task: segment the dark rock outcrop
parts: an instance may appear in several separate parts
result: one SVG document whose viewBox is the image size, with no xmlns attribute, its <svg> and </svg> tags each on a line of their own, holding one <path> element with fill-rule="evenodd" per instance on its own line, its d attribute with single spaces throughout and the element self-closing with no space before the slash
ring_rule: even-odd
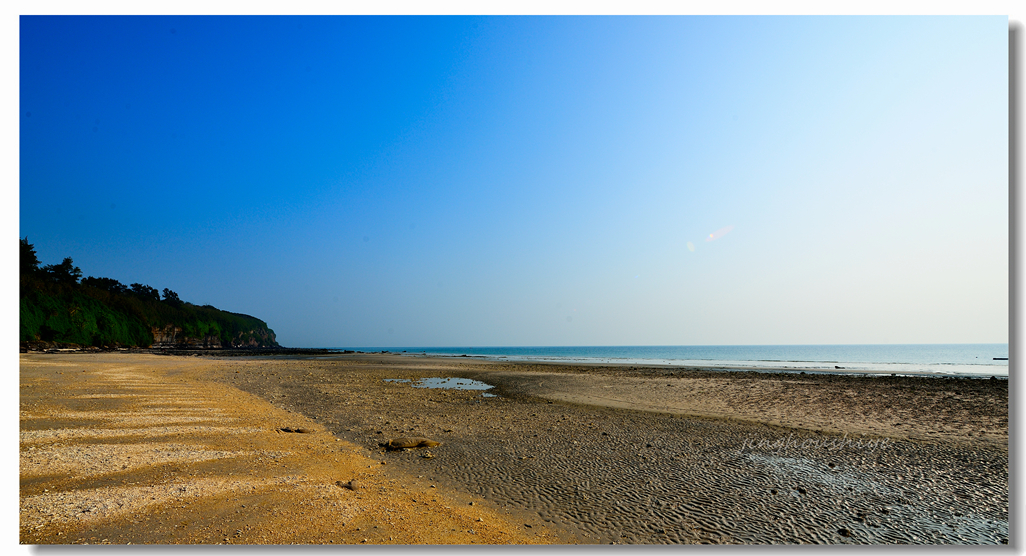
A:
<svg viewBox="0 0 1026 556">
<path fill-rule="evenodd" d="M 209 349 L 274 347 L 278 347 L 274 332 L 266 328 L 256 329 L 238 333 L 228 341 L 223 341 L 221 337 L 212 335 L 207 335 L 200 337 L 186 335 L 183 328 L 169 324 L 163 327 L 151 327 L 154 343 L 149 347 L 157 349 L 163 348 L 186 349 Z"/>
</svg>

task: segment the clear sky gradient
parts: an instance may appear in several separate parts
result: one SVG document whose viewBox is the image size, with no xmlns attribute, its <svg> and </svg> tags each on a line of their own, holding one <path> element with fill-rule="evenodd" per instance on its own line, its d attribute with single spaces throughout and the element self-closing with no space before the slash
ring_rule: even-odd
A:
<svg viewBox="0 0 1026 556">
<path fill-rule="evenodd" d="M 22 17 L 20 28 L 20 234 L 34 244 L 44 265 L 71 255 L 84 274 L 174 290 L 184 299 L 267 320 L 283 345 L 298 347 L 548 345 L 907 343 L 1008 342 L 1008 17 L 989 17 Z"/>
</svg>

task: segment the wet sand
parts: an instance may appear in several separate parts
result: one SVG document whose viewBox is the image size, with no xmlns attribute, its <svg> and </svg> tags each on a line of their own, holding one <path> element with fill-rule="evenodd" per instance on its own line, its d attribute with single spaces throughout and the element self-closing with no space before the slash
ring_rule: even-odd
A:
<svg viewBox="0 0 1026 556">
<path fill-rule="evenodd" d="M 170 380 L 218 380 L 227 391 L 274 407 L 274 424 L 305 418 L 327 439 L 352 447 L 342 461 L 358 457 L 387 462 L 388 480 L 380 488 L 424 488 L 444 496 L 448 507 L 489 513 L 482 523 L 503 523 L 486 542 L 629 543 L 914 543 L 1001 544 L 1008 539 L 1007 380 L 987 380 L 748 373 L 657 368 L 538 365 L 364 354 L 321 358 L 283 357 L 233 358 L 130 356 L 22 356 L 23 414 L 27 360 L 75 362 L 90 357 L 149 357 L 140 369 L 166 359 L 192 370 L 163 370 Z M 428 377 L 464 377 L 496 385 L 485 398 L 480 391 L 423 389 L 385 379 L 418 379 Z M 26 527 L 26 494 L 60 482 L 54 477 L 28 481 L 23 457 L 22 486 L 22 541 L 39 542 Z M 442 446 L 387 452 L 378 444 L 398 436 L 422 436 L 442 442 Z M 36 440 L 26 439 L 25 432 L 52 430 L 52 424 L 23 419 L 22 455 Z M 462 543 L 467 538 L 442 534 L 419 542 Z M 296 542 L 328 543 L 323 533 L 309 532 Z M 207 451 L 233 449 L 210 435 Z M 42 520 L 46 542 L 67 542 L 54 537 Z M 360 542 L 356 537 L 336 534 L 335 542 Z M 57 489 L 79 489 L 73 481 Z M 267 542 L 251 536 L 238 542 Z M 191 542 L 224 542 L 221 537 Z M 264 480 L 279 476 L 265 469 Z M 151 542 L 183 542 L 152 537 Z M 281 433 L 274 438 L 307 437 Z"/>
</svg>

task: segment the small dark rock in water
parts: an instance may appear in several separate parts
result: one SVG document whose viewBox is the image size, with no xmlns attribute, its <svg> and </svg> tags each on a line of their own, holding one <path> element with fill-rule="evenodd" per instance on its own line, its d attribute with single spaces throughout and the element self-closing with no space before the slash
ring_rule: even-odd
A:
<svg viewBox="0 0 1026 556">
<path fill-rule="evenodd" d="M 832 469 L 833 468 L 835 467 L 835 464 L 831 462 L 832 463 L 828 463 L 828 467 Z"/>
<path fill-rule="evenodd" d="M 797 489 L 796 489 L 799 494 L 807 494 L 807 490 L 802 487 L 797 487 Z"/>
<path fill-rule="evenodd" d="M 842 528 L 838 530 L 838 533 L 842 536 L 846 537 L 850 537 L 852 536 L 852 532 L 846 528 Z"/>
<path fill-rule="evenodd" d="M 774 495 L 778 494 L 778 490 L 776 489 L 771 489 L 770 493 Z"/>
</svg>

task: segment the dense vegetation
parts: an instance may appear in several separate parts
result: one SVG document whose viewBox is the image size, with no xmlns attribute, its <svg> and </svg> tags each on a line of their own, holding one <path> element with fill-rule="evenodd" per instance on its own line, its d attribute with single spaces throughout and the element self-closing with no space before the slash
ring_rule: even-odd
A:
<svg viewBox="0 0 1026 556">
<path fill-rule="evenodd" d="M 147 285 L 135 283 L 127 286 L 111 278 L 82 277 L 82 273 L 70 257 L 57 264 L 41 266 L 33 246 L 23 237 L 20 250 L 20 342 L 44 341 L 91 346 L 129 346 L 148 347 L 155 343 L 155 331 L 166 344 L 172 331 L 175 344 L 214 347 L 250 346 L 277 347 L 274 334 L 262 320 L 250 316 L 219 310 L 209 305 L 199 306 L 181 301 L 176 293 L 165 287 L 162 299 L 159 291 Z"/>
</svg>

